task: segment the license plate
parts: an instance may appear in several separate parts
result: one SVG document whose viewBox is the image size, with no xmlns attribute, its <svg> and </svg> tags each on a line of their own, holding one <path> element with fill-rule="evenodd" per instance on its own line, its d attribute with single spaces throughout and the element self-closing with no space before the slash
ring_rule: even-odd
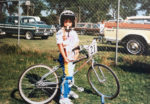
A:
<svg viewBox="0 0 150 104">
<path fill-rule="evenodd" d="M 48 35 L 48 33 L 44 33 L 44 35 Z"/>
</svg>

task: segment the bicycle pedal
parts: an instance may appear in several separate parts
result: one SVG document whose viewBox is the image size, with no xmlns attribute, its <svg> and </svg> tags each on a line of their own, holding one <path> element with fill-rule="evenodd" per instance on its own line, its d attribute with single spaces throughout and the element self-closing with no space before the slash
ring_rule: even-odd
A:
<svg viewBox="0 0 150 104">
<path fill-rule="evenodd" d="M 76 89 L 80 92 L 83 92 L 84 90 L 84 88 L 83 87 L 79 87 Z"/>
</svg>

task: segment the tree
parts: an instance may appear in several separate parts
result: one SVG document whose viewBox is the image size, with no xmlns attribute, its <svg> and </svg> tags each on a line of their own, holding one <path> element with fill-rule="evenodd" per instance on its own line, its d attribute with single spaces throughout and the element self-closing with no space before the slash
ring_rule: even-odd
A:
<svg viewBox="0 0 150 104">
<path fill-rule="evenodd" d="M 0 2 L 0 22 L 2 22 L 5 16 L 4 7 L 4 5 L 5 7 L 4 2 Z"/>
<path fill-rule="evenodd" d="M 56 15 L 59 16 L 61 12 L 65 9 L 69 9 L 74 11 L 77 15 L 79 23 L 80 22 L 98 22 L 104 20 L 110 19 L 110 14 L 114 19 L 117 18 L 117 12 L 118 4 L 118 0 L 54 0 L 46 0 L 48 4 L 48 8 L 51 13 L 54 13 L 54 11 Z M 121 0 L 120 11 L 120 15 L 122 18 L 126 18 L 127 16 L 136 15 L 137 13 L 136 7 L 138 2 L 137 0 Z"/>
<path fill-rule="evenodd" d="M 104 18 L 106 18 L 109 6 L 109 2 L 106 2 L 111 0 L 54 0 L 56 1 L 52 0 L 46 0 L 48 4 L 49 10 L 50 12 L 51 10 L 51 14 L 52 13 L 56 12 L 55 13 L 58 18 L 60 14 L 64 9 L 69 9 L 73 11 L 74 11 L 78 18 L 78 21 L 83 22 L 97 22 L 103 19 Z"/>
<path fill-rule="evenodd" d="M 138 0 L 120 0 L 120 17 L 125 19 L 127 16 L 136 15 L 137 13 L 136 7 L 138 2 L 136 1 Z M 117 18 L 118 2 L 118 0 L 112 0 L 114 1 L 110 1 L 110 5 L 111 3 L 110 7 L 112 18 L 115 19 Z"/>
<path fill-rule="evenodd" d="M 121 5 L 120 12 L 121 17 L 125 19 L 127 16 L 132 16 L 137 14 L 137 12 L 136 7 L 138 2 L 136 1 L 138 0 L 121 0 L 121 4 L 119 5 Z"/>
<path fill-rule="evenodd" d="M 18 5 L 18 1 L 9 1 L 8 3 L 8 0 L 4 0 L 0 2 L 0 20 L 3 20 L 6 14 L 6 11 L 8 11 L 8 13 L 10 16 L 14 14 L 15 12 L 16 14 L 18 10 L 16 5 Z"/>
<path fill-rule="evenodd" d="M 140 8 L 137 10 L 141 10 L 146 12 L 145 15 L 150 15 L 150 1 L 148 0 L 139 0 L 139 4 L 141 4 Z"/>
<path fill-rule="evenodd" d="M 41 12 L 42 10 L 46 10 L 47 8 L 46 4 L 44 4 L 45 0 L 30 0 L 31 4 L 29 7 L 28 11 L 27 8 L 27 7 L 24 2 L 22 5 L 23 13 L 23 15 L 27 15 L 27 12 L 30 13 L 28 15 L 37 16 L 41 16 Z"/>
<path fill-rule="evenodd" d="M 18 7 L 17 9 L 18 3 L 18 1 L 14 1 L 10 2 L 7 2 L 6 5 L 8 12 L 10 16 L 13 15 L 13 14 L 18 12 Z"/>
</svg>

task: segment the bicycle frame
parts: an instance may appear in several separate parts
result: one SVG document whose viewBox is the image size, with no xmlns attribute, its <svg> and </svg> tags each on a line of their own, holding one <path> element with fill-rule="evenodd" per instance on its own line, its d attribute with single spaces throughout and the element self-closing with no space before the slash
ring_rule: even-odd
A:
<svg viewBox="0 0 150 104">
<path fill-rule="evenodd" d="M 83 60 L 88 58 L 88 59 L 88 60 L 83 63 L 79 68 L 77 68 L 73 75 L 73 76 L 80 70 L 90 61 L 92 61 L 92 70 L 93 68 L 95 75 L 96 73 L 96 77 L 97 77 L 99 82 L 101 83 L 105 81 L 105 77 L 101 69 L 100 70 L 101 74 L 102 72 L 103 79 L 100 78 L 94 68 L 94 64 L 96 63 L 94 59 L 93 60 L 93 55 L 89 57 L 90 58 L 86 57 L 83 57 L 73 62 L 74 64 L 79 62 Z M 56 71 L 60 68 L 62 68 L 61 64 L 60 66 L 56 66 L 52 68 L 52 71 L 47 73 L 42 76 L 40 81 L 39 82 L 39 83 L 45 79 L 43 78 L 45 78 L 52 73 Z M 43 82 L 46 84 L 44 85 L 55 84 L 51 82 L 50 83 L 48 82 Z"/>
<path fill-rule="evenodd" d="M 103 73 L 101 69 L 99 69 L 102 74 L 103 80 L 101 79 L 100 78 L 94 68 L 94 64 L 96 63 L 94 59 L 93 58 L 94 54 L 95 55 L 97 51 L 97 44 L 93 43 L 96 41 L 93 41 L 91 45 L 87 46 L 87 45 L 82 46 L 83 49 L 86 49 L 87 52 L 87 50 L 91 52 L 88 52 L 88 54 L 86 54 L 86 56 L 79 59 L 73 62 L 73 64 L 74 64 L 81 61 L 85 59 L 89 59 L 86 61 L 78 68 L 77 69 L 74 73 L 73 76 L 80 70 L 90 61 L 92 61 L 92 70 L 93 68 L 95 75 L 96 73 L 96 77 L 97 77 L 99 82 L 101 82 L 101 83 L 105 81 L 105 78 Z M 54 71 L 50 72 L 49 72 L 42 76 L 41 80 L 42 80 L 48 76 L 50 74 L 56 71 L 63 66 L 61 66 L 60 64 L 60 66 L 56 66 L 51 69 Z M 75 49 L 79 49 L 82 47 L 77 46 L 79 47 L 75 47 L 72 51 L 77 50 Z"/>
</svg>

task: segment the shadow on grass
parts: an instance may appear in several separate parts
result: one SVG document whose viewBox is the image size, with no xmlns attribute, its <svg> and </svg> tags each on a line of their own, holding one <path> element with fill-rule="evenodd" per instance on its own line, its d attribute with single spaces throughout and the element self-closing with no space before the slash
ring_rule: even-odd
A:
<svg viewBox="0 0 150 104">
<path fill-rule="evenodd" d="M 3 38 L 11 38 L 18 39 L 18 35 L 3 35 L 2 39 Z M 25 39 L 25 37 L 24 36 L 20 36 L 20 39 Z"/>
<path fill-rule="evenodd" d="M 144 73 L 145 74 L 150 74 L 150 64 L 148 64 L 140 62 L 133 62 L 132 64 L 128 65 L 124 64 L 126 65 L 121 65 L 117 66 L 119 67 L 125 71 L 132 72 L 140 74 Z"/>
<path fill-rule="evenodd" d="M 104 51 L 115 52 L 116 51 L 116 47 L 114 46 L 115 47 L 109 46 L 98 46 L 98 51 Z M 127 54 L 126 53 L 126 52 L 124 48 L 118 48 L 118 52 L 121 53 Z"/>
<path fill-rule="evenodd" d="M 11 98 L 22 104 L 26 104 L 26 102 L 22 99 L 17 97 L 16 95 L 17 93 L 18 95 L 19 91 L 18 89 L 14 89 L 11 93 Z"/>
<path fill-rule="evenodd" d="M 0 39 L 9 38 L 18 39 L 18 35 L 3 35 L 5 36 L 0 36 Z M 46 39 L 42 39 L 41 37 L 35 37 L 31 40 L 44 40 Z M 25 39 L 26 40 L 25 36 L 24 35 L 20 35 L 20 39 Z"/>
<path fill-rule="evenodd" d="M 116 48 L 114 44 L 113 46 L 115 47 L 109 46 L 98 46 L 98 51 L 105 51 L 112 52 L 116 52 Z M 120 47 L 118 49 L 118 53 L 127 54 L 128 55 L 130 53 L 126 53 L 128 52 L 124 49 L 126 48 Z M 144 55 L 145 56 L 150 55 L 150 49 L 148 50 L 147 51 Z"/>
<path fill-rule="evenodd" d="M 91 88 L 90 90 L 85 88 L 84 87 L 84 92 L 83 93 L 91 94 L 96 95 L 98 94 L 94 92 L 94 90 L 93 92 Z"/>
<path fill-rule="evenodd" d="M 5 37 L 5 35 L 1 35 L 0 33 L 0 39 L 4 39 Z"/>
<path fill-rule="evenodd" d="M 30 74 L 26 74 L 25 77 L 27 79 L 28 83 L 29 86 L 26 88 L 26 91 L 28 91 L 27 96 L 29 99 L 35 98 L 36 99 L 41 99 L 36 97 L 39 97 L 39 93 L 40 93 L 40 97 L 47 96 L 48 98 L 51 97 L 51 96 L 54 92 L 56 90 L 52 89 L 42 88 L 43 89 L 39 88 L 38 87 L 40 87 L 42 86 L 38 86 L 37 82 L 42 78 L 38 75 L 36 74 L 34 74 L 28 73 Z M 19 102 L 24 102 L 22 100 L 17 98 L 18 97 L 14 95 L 17 95 L 15 94 L 18 90 L 19 89 L 15 89 L 13 92 L 12 90 L 11 97 Z M 57 91 L 57 93 L 53 99 L 57 104 L 59 99 L 60 93 L 60 91 Z M 55 85 L 47 85 L 44 87 L 48 87 L 53 88 L 57 86 Z M 33 86 L 33 88 L 30 86 L 35 85 L 35 88 Z M 44 83 L 40 83 L 40 85 L 43 84 Z M 46 80 L 48 79 L 43 79 Z M 36 85 L 37 87 L 36 89 Z"/>
<path fill-rule="evenodd" d="M 21 98 L 19 98 L 15 95 L 19 93 L 19 90 L 18 89 L 14 89 L 11 93 L 11 98 L 17 101 L 18 103 L 22 104 L 26 104 L 28 103 Z M 57 104 L 59 104 L 59 100 L 60 92 L 59 90 L 56 95 L 52 100 Z"/>
<path fill-rule="evenodd" d="M 30 89 L 30 93 L 28 95 L 29 98 L 32 98 L 37 97 L 38 92 L 41 92 L 41 91 L 45 93 L 44 96 L 45 96 L 46 93 L 47 96 L 51 95 L 51 93 L 55 92 L 51 90 L 53 89 L 42 89 L 44 90 L 38 89 L 33 89 L 31 92 L 31 88 L 26 88 L 29 89 Z M 11 98 L 12 98 L 18 102 L 22 104 L 26 104 L 26 103 L 22 98 L 17 95 L 18 93 L 19 95 L 19 89 L 14 89 L 11 94 Z M 29 83 L 34 84 L 39 80 L 42 79 L 40 77 L 34 74 L 30 74 L 26 75 L 27 80 L 28 78 Z M 54 101 L 56 103 L 54 104 L 59 104 L 60 93 L 60 89 L 58 89 L 57 93 L 51 101 Z M 96 93 L 92 92 L 93 91 L 85 88 L 83 93 L 91 94 L 96 95 Z M 42 94 L 44 93 L 40 93 Z"/>
</svg>

